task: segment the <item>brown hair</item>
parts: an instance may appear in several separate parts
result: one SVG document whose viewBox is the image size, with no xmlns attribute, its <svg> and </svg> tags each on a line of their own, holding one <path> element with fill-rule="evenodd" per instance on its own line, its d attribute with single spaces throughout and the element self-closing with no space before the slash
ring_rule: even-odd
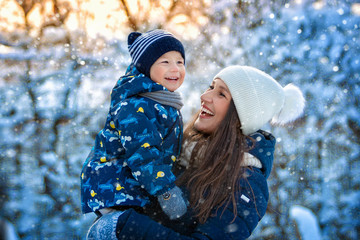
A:
<svg viewBox="0 0 360 240">
<path fill-rule="evenodd" d="M 194 128 L 194 124 L 198 115 L 195 115 L 193 119 L 186 128 L 184 132 L 184 142 L 196 142 L 189 162 L 189 166 L 177 180 L 177 185 L 186 185 L 190 192 L 190 205 L 195 211 L 198 219 L 200 223 L 204 223 L 210 216 L 212 210 L 216 207 L 216 211 L 222 206 L 227 206 L 231 201 L 234 211 L 234 220 L 237 214 L 236 200 L 236 193 L 240 191 L 239 180 L 245 177 L 245 168 L 242 164 L 244 160 L 244 152 L 249 150 L 245 135 L 240 130 L 241 125 L 232 99 L 227 114 L 216 131 L 208 135 L 201 133 Z"/>
</svg>

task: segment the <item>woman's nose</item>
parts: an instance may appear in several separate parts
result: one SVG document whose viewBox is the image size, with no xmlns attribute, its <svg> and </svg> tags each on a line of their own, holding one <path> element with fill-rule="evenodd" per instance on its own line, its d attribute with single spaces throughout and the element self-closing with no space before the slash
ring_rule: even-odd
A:
<svg viewBox="0 0 360 240">
<path fill-rule="evenodd" d="M 210 102 L 212 101 L 211 92 L 207 91 L 203 93 L 200 97 L 201 101 L 204 102 Z"/>
</svg>

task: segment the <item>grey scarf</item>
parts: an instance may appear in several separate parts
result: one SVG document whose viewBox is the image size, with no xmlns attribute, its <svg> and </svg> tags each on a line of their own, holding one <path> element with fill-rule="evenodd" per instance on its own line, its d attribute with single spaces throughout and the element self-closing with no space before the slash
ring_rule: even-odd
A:
<svg viewBox="0 0 360 240">
<path fill-rule="evenodd" d="M 139 95 L 153 100 L 162 104 L 165 105 L 171 106 L 179 110 L 181 109 L 183 105 L 184 105 L 180 94 L 177 92 L 164 91 L 160 90 L 162 91 L 151 92 L 141 93 Z"/>
</svg>

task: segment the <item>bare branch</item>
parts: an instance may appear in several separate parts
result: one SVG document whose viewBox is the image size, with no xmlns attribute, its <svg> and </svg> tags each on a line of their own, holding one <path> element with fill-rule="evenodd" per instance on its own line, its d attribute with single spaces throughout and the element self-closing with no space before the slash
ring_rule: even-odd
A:
<svg viewBox="0 0 360 240">
<path fill-rule="evenodd" d="M 138 29 L 137 23 L 135 19 L 131 14 L 129 10 L 129 7 L 126 0 L 121 0 L 121 4 L 122 3 L 128 20 L 129 24 L 130 27 L 135 31 L 139 30 Z"/>
</svg>

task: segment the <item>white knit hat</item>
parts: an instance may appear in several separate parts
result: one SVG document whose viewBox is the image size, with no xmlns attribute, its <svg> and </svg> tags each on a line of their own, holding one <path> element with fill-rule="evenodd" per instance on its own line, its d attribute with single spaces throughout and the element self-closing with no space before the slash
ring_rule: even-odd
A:
<svg viewBox="0 0 360 240">
<path fill-rule="evenodd" d="M 248 135 L 258 130 L 271 120 L 272 124 L 284 125 L 293 121 L 299 117 L 302 113 L 305 105 L 305 100 L 300 89 L 292 84 L 289 84 L 283 88 L 280 84 L 269 75 L 255 68 L 248 66 L 231 66 L 224 69 L 217 74 L 213 79 L 220 78 L 225 82 L 230 91 L 242 126 L 241 127 L 243 134 Z"/>
</svg>

